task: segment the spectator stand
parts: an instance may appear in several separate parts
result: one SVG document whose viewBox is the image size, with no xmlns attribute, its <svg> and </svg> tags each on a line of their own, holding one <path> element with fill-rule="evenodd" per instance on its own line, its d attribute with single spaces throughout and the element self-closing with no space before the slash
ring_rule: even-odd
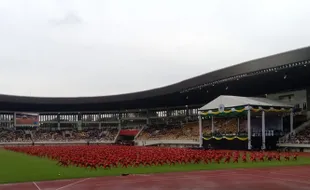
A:
<svg viewBox="0 0 310 190">
<path fill-rule="evenodd" d="M 307 130 L 307 129 L 310 125 L 310 119 L 305 118 L 302 122 L 297 123 L 298 128 L 297 126 L 292 132 L 286 134 L 286 135 L 279 139 L 279 143 L 293 143 L 294 145 L 294 142 L 292 140 L 292 136 L 297 135 L 295 134 L 301 133 L 306 130 Z M 298 118 L 297 115 L 296 117 Z M 300 143 L 295 143 L 298 144 Z"/>
<path fill-rule="evenodd" d="M 282 148 L 283 149 L 287 149 L 293 151 L 306 152 L 310 152 L 310 120 L 307 121 L 302 124 L 302 125 L 297 128 L 291 133 L 283 138 L 279 140 L 278 147 Z"/>
<path fill-rule="evenodd" d="M 135 126 L 133 125 L 129 125 L 125 126 L 122 126 L 119 133 L 118 134 L 116 141 L 117 144 L 126 145 L 132 145 L 136 144 L 134 142 L 135 137 L 136 137 L 143 127 L 140 125 Z"/>
<path fill-rule="evenodd" d="M 163 146 L 190 146 L 190 147 L 194 146 L 198 146 L 199 131 L 198 130 L 198 122 L 178 123 L 173 122 L 171 123 L 167 122 L 165 125 L 165 123 L 159 124 L 151 124 L 150 126 L 146 126 L 144 129 L 135 140 L 136 144 L 142 146 L 149 146 L 153 145 L 158 146 L 158 145 Z"/>
<path fill-rule="evenodd" d="M 226 141 L 230 141 L 234 140 L 236 145 L 235 147 L 230 143 L 221 143 L 221 148 L 226 145 L 230 145 L 229 149 L 246 149 L 250 150 L 256 148 L 265 150 L 266 149 L 276 148 L 277 141 L 283 130 L 283 116 L 289 114 L 290 114 L 290 131 L 293 131 L 293 106 L 279 101 L 276 101 L 265 98 L 248 97 L 230 96 L 224 96 L 222 95 L 207 104 L 199 109 L 199 124 L 200 146 L 209 145 L 211 140 Z M 237 128 L 238 132 L 241 132 L 240 118 L 245 117 L 246 119 L 246 130 L 247 136 L 224 136 L 220 134 L 222 136 L 215 136 L 216 132 L 215 125 L 215 118 L 237 118 L 237 123 L 235 128 Z M 210 119 L 211 121 L 211 128 L 212 136 L 207 138 L 203 138 L 203 120 Z M 266 145 L 266 136 L 273 136 L 272 141 Z M 277 123 L 268 123 L 270 117 L 277 121 Z"/>
</svg>

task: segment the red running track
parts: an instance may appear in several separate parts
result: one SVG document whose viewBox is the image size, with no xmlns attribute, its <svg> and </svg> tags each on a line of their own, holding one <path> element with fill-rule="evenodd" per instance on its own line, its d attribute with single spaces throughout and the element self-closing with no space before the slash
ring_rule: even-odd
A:
<svg viewBox="0 0 310 190">
<path fill-rule="evenodd" d="M 295 167 L 281 167 L 271 168 L 249 169 L 222 170 L 214 171 L 199 171 L 191 172 L 169 173 L 162 174 L 140 175 L 92 178 L 78 179 L 55 181 L 34 182 L 26 183 L 8 184 L 0 185 L 0 190 L 84 190 L 97 190 L 101 189 L 110 190 L 141 190 L 145 189 L 152 190 L 217 190 L 227 189 L 232 190 L 262 190 L 310 190 L 310 166 L 299 166 Z"/>
</svg>

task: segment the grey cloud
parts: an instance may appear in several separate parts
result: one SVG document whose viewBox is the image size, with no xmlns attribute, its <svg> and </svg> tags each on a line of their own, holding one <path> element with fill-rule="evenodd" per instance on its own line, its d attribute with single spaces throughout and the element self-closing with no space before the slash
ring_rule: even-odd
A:
<svg viewBox="0 0 310 190">
<path fill-rule="evenodd" d="M 9 94 L 43 96 L 86 96 L 116 94 L 143 90 L 163 86 L 198 75 L 245 61 L 310 45 L 310 26 L 304 23 L 310 23 L 310 1 L 306 0 L 293 1 L 287 0 L 262 0 L 258 1 L 238 0 L 233 1 L 229 0 L 216 1 L 210 0 L 158 0 L 154 1 L 136 0 L 91 0 L 51 1 L 29 0 L 25 4 L 22 0 L 18 1 L 2 0 L 0 4 L 0 25 L 3 26 L 0 31 L 0 88 L 2 94 Z M 27 85 L 22 84 L 27 80 Z"/>
<path fill-rule="evenodd" d="M 57 19 L 53 19 L 49 20 L 49 23 L 53 25 L 74 25 L 83 23 L 83 21 L 81 17 L 79 17 L 77 13 L 74 13 L 70 12 L 72 13 L 67 13 L 63 18 Z"/>
</svg>

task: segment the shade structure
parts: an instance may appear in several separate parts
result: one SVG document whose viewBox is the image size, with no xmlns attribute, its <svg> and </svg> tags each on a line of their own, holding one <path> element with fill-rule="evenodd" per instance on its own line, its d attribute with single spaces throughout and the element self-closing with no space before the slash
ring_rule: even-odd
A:
<svg viewBox="0 0 310 190">
<path fill-rule="evenodd" d="M 279 101 L 258 97 L 245 97 L 237 96 L 221 95 L 207 104 L 200 108 L 199 111 L 204 111 L 220 109 L 225 108 L 235 108 L 244 106 L 263 107 L 284 108 L 292 108 L 293 106 L 289 104 Z"/>
<path fill-rule="evenodd" d="M 251 149 L 251 135 L 252 137 L 251 128 L 251 112 L 261 112 L 262 116 L 262 137 L 263 144 L 262 149 L 265 149 L 265 112 L 291 113 L 291 133 L 293 129 L 293 117 L 292 119 L 293 111 L 293 105 L 288 104 L 284 102 L 258 97 L 248 97 L 232 96 L 222 95 L 205 105 L 199 109 L 199 118 L 206 117 L 210 116 L 212 120 L 212 133 L 214 132 L 213 121 L 213 116 L 222 116 L 229 115 L 235 117 L 241 114 L 247 114 L 248 145 L 248 149 Z M 202 132 L 202 126 L 200 122 L 199 127 Z M 202 136 L 202 134 L 199 135 Z"/>
</svg>

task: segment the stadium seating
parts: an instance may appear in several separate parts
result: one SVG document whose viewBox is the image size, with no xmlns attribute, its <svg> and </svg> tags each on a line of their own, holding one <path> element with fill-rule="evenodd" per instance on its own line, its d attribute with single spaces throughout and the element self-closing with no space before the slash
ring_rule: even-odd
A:
<svg viewBox="0 0 310 190">
<path fill-rule="evenodd" d="M 116 136 L 118 133 L 118 129 L 116 128 L 106 128 L 101 130 L 97 129 L 85 128 L 81 131 L 73 130 L 51 131 L 41 129 L 34 132 L 33 133 L 33 141 L 37 142 L 52 141 L 61 141 L 59 142 L 66 141 L 86 141 L 90 140 L 91 141 L 97 141 L 101 142 L 102 141 L 114 141 Z"/>
<path fill-rule="evenodd" d="M 5 129 L 1 129 L 0 136 L 0 142 L 31 142 L 31 136 L 26 134 L 25 131 L 21 130 Z"/>
<path fill-rule="evenodd" d="M 213 122 L 214 122 L 214 132 L 215 134 L 228 135 L 236 135 L 238 132 L 238 122 L 237 118 L 215 118 Z M 211 120 L 203 120 L 202 128 L 203 132 L 203 134 L 207 136 L 212 134 L 212 125 Z M 241 124 L 240 127 L 239 132 L 244 130 L 246 130 L 241 128 Z"/>
<path fill-rule="evenodd" d="M 223 135 L 233 135 L 237 134 L 238 130 L 238 127 L 237 118 L 233 118 L 225 119 L 220 118 L 218 119 L 214 119 L 214 125 L 215 131 Z"/>
<path fill-rule="evenodd" d="M 193 140 L 197 141 L 199 136 L 199 129 L 198 124 L 199 123 L 195 122 L 193 123 L 189 123 L 184 125 L 183 127 L 178 125 L 162 125 L 152 126 L 144 129 L 137 138 L 136 140 Z"/>
<path fill-rule="evenodd" d="M 289 140 L 288 138 L 287 143 L 300 144 L 309 144 L 310 142 L 310 126 L 308 126 L 303 130 L 301 131 L 296 134 L 290 135 Z"/>
<path fill-rule="evenodd" d="M 199 138 L 199 126 L 198 122 L 192 122 L 182 125 L 184 126 L 178 125 L 163 125 L 151 126 L 144 129 L 136 139 L 137 140 L 193 140 L 197 141 Z M 238 124 L 236 118 L 228 119 L 223 119 L 219 118 L 214 120 L 215 133 L 223 135 L 236 135 L 238 132 Z M 202 133 L 205 135 L 211 135 L 211 120 L 203 120 L 202 127 Z"/>
<path fill-rule="evenodd" d="M 41 129 L 40 130 L 34 131 L 33 134 L 33 141 L 39 142 L 50 141 L 65 141 L 65 137 L 63 135 L 61 131 L 53 131 Z"/>
</svg>

